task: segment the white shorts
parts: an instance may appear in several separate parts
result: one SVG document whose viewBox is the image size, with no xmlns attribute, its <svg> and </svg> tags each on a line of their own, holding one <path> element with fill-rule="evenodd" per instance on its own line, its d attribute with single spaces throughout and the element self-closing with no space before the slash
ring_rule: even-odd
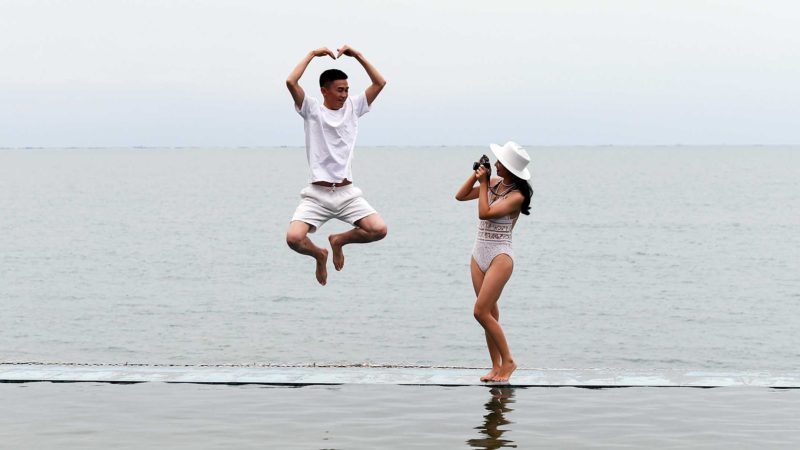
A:
<svg viewBox="0 0 800 450">
<path fill-rule="evenodd" d="M 354 226 L 357 221 L 376 212 L 363 197 L 363 192 L 352 184 L 344 186 L 337 186 L 334 191 L 331 188 L 312 184 L 302 189 L 300 194 L 302 199 L 290 221 L 303 221 L 311 226 L 310 233 L 314 232 L 330 219 L 335 218 Z"/>
</svg>

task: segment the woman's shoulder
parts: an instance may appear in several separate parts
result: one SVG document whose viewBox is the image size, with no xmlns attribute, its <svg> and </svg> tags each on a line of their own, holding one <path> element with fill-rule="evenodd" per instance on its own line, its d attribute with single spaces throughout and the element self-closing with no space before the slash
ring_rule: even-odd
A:
<svg viewBox="0 0 800 450">
<path fill-rule="evenodd" d="M 515 189 L 507 194 L 505 198 L 512 199 L 516 202 L 517 201 L 521 202 L 524 201 L 524 195 L 520 191 Z"/>
</svg>

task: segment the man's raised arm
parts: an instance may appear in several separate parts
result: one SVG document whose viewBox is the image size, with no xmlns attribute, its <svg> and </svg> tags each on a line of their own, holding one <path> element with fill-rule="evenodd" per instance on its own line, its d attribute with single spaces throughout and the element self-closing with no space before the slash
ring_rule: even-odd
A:
<svg viewBox="0 0 800 450">
<path fill-rule="evenodd" d="M 343 54 L 355 58 L 364 68 L 372 83 L 365 91 L 366 99 L 370 106 L 374 100 L 382 90 L 386 84 L 386 81 L 376 68 L 364 58 L 362 53 L 354 49 L 347 45 L 344 45 L 336 51 L 338 51 L 337 58 Z"/>
<path fill-rule="evenodd" d="M 299 80 L 303 74 L 311 60 L 315 57 L 323 56 L 327 55 L 336 60 L 336 58 L 332 51 L 324 46 L 308 53 L 296 66 L 287 79 L 286 84 L 293 98 L 295 104 L 297 108 L 301 108 L 305 96 L 305 92 L 299 84 Z"/>
</svg>

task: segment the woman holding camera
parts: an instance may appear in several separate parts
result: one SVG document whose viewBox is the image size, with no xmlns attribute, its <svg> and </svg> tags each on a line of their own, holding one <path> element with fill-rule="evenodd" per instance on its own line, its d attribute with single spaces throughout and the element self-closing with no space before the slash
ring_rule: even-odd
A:
<svg viewBox="0 0 800 450">
<path fill-rule="evenodd" d="M 477 297 L 474 307 L 474 316 L 484 329 L 489 353 L 492 363 L 492 370 L 479 379 L 483 381 L 507 382 L 517 366 L 509 349 L 503 330 L 499 323 L 499 309 L 497 303 L 504 287 L 512 274 L 513 266 L 512 231 L 520 213 L 529 215 L 532 189 L 528 182 L 530 174 L 527 168 L 530 158 L 525 150 L 516 143 L 510 141 L 502 146 L 490 143 L 490 148 L 498 160 L 495 164 L 498 176 L 492 178 L 489 160 L 485 155 L 473 167 L 474 171 L 457 192 L 455 198 L 460 201 L 478 199 L 478 216 L 480 220 L 476 240 L 471 259 L 471 273 L 473 286 Z"/>
</svg>

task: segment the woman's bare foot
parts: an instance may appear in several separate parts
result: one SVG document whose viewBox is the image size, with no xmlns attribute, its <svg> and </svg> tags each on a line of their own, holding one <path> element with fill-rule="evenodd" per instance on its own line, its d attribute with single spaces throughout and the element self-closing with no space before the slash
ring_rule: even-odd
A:
<svg viewBox="0 0 800 450">
<path fill-rule="evenodd" d="M 341 244 L 338 235 L 333 235 L 333 234 L 328 237 L 333 253 L 333 262 L 334 266 L 337 271 L 341 271 L 344 265 L 344 260 L 345 260 Z"/>
<path fill-rule="evenodd" d="M 328 256 L 328 249 L 321 249 L 321 256 L 316 258 L 316 277 L 318 282 L 322 285 L 326 285 L 327 279 L 327 268 L 326 268 Z"/>
<path fill-rule="evenodd" d="M 481 382 L 486 382 L 490 381 L 496 376 L 497 376 L 499 369 L 498 367 L 493 367 L 487 374 L 479 378 Z"/>
<path fill-rule="evenodd" d="M 499 382 L 505 382 L 509 381 L 510 377 L 517 367 L 516 363 L 512 360 L 504 362 L 501 367 L 496 376 L 491 379 L 492 381 Z"/>
</svg>

